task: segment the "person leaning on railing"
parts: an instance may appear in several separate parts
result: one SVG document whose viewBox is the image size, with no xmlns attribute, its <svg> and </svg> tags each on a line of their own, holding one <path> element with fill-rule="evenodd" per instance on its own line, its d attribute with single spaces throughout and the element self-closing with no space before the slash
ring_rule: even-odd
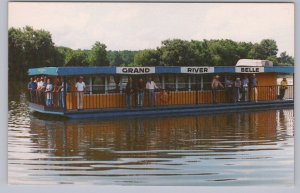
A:
<svg viewBox="0 0 300 193">
<path fill-rule="evenodd" d="M 283 78 L 283 79 L 280 84 L 280 90 L 279 99 L 282 100 L 283 100 L 285 93 L 285 92 L 288 87 L 288 83 L 286 79 L 287 78 Z"/>
<path fill-rule="evenodd" d="M 212 94 L 212 102 L 215 103 L 216 103 L 216 92 L 220 87 L 224 89 L 224 87 L 220 81 L 219 80 L 220 76 L 218 75 L 216 75 L 213 79 L 211 84 Z"/>
</svg>

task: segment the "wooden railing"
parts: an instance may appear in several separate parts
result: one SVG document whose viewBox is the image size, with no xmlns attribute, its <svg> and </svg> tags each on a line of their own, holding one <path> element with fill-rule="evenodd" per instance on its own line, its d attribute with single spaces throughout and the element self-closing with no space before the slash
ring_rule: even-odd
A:
<svg viewBox="0 0 300 193">
<path fill-rule="evenodd" d="M 78 103 L 82 103 L 82 109 L 90 109 L 135 108 L 143 108 L 153 106 L 153 107 L 166 106 L 196 105 L 205 104 L 213 104 L 212 90 L 199 90 L 195 89 L 183 90 L 167 90 L 157 89 L 154 94 L 155 98 L 151 100 L 150 94 L 146 89 L 144 92 L 144 96 L 142 100 L 142 105 L 138 104 L 138 98 L 142 96 L 135 92 L 128 96 L 125 91 L 119 92 L 112 92 L 95 94 L 88 92 L 82 93 L 82 98 L 80 98 L 79 93 L 74 91 L 67 93 L 65 98 L 61 92 L 54 92 L 48 93 L 48 97 L 46 92 L 37 92 L 31 95 L 30 101 L 37 104 L 48 106 L 48 108 L 52 108 L 70 110 L 76 110 L 80 108 Z M 215 91 L 215 103 L 254 102 L 256 101 L 254 88 L 248 88 L 248 92 L 243 92 L 243 89 L 240 89 L 240 98 L 237 98 L 236 89 L 228 90 L 230 89 L 221 89 Z M 260 86 L 256 87 L 257 91 L 257 101 L 272 101 L 279 100 L 280 86 L 276 85 L 272 86 Z M 285 91 L 284 100 L 294 100 L 294 89 L 293 85 L 289 85 Z M 47 103 L 47 98 L 51 97 L 51 101 Z"/>
</svg>

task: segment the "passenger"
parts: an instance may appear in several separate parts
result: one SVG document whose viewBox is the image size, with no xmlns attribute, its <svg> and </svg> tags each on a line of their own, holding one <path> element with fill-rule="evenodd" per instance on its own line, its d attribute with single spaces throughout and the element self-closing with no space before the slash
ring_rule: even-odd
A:
<svg viewBox="0 0 300 193">
<path fill-rule="evenodd" d="M 53 103 L 53 92 L 52 94 L 53 89 L 53 85 L 52 85 L 50 80 L 48 77 L 47 81 L 46 90 L 45 88 L 46 98 L 46 106 L 51 106 Z"/>
<path fill-rule="evenodd" d="M 60 103 L 60 107 L 65 108 L 65 94 L 67 90 L 68 86 L 67 87 L 67 82 L 66 84 L 63 77 L 61 77 L 61 81 L 59 82 L 61 82 L 60 93 L 60 97 L 59 101 L 60 99 L 59 105 Z M 66 89 L 64 88 L 66 85 Z"/>
<path fill-rule="evenodd" d="M 53 103 L 54 107 L 58 107 L 59 105 L 59 89 L 58 84 L 56 81 L 53 85 Z"/>
<path fill-rule="evenodd" d="M 167 104 L 169 99 L 169 96 L 166 90 L 164 88 L 162 92 L 160 95 L 160 100 L 162 103 L 163 104 Z"/>
<path fill-rule="evenodd" d="M 77 91 L 77 110 L 81 110 L 83 109 L 84 95 L 84 91 L 86 86 L 82 76 L 80 76 L 79 80 L 76 84 L 75 86 Z"/>
<path fill-rule="evenodd" d="M 30 79 L 30 82 L 28 84 L 28 89 L 30 97 L 30 102 L 35 102 L 36 95 L 37 83 L 35 82 L 34 81 L 32 76 Z"/>
<path fill-rule="evenodd" d="M 280 84 L 280 90 L 279 99 L 282 100 L 283 100 L 285 93 L 285 92 L 288 87 L 288 83 L 286 79 L 287 78 L 283 78 L 283 79 Z"/>
<path fill-rule="evenodd" d="M 137 85 L 137 103 L 138 107 L 143 107 L 144 103 L 144 98 L 145 84 L 143 79 L 141 78 L 140 78 Z"/>
<path fill-rule="evenodd" d="M 47 80 L 48 80 L 46 76 L 44 76 L 44 78 L 42 79 L 44 79 L 42 87 L 42 94 L 41 92 L 42 96 L 41 94 L 43 105 L 47 104 L 46 103 L 46 93 L 45 92 L 47 84 Z"/>
<path fill-rule="evenodd" d="M 152 79 L 153 78 L 149 77 L 147 82 L 146 84 L 146 88 L 148 92 L 148 103 L 150 107 L 155 106 L 155 89 L 159 89 L 158 88 L 155 83 Z"/>
<path fill-rule="evenodd" d="M 37 93 L 38 103 L 40 104 L 44 104 L 44 94 L 45 88 L 44 79 L 43 77 L 39 78 L 41 79 L 37 78 Z"/>
<path fill-rule="evenodd" d="M 257 91 L 258 82 L 256 78 L 256 76 L 257 75 L 253 74 L 250 82 L 251 90 L 250 89 L 251 93 L 252 96 L 254 101 L 257 102 L 258 102 L 258 89 Z"/>
<path fill-rule="evenodd" d="M 244 77 L 242 81 L 242 98 L 241 100 L 245 101 L 249 101 L 249 91 L 248 87 L 249 83 L 249 79 L 248 79 L 247 75 L 244 75 Z"/>
<path fill-rule="evenodd" d="M 216 93 L 217 91 L 220 87 L 224 89 L 224 87 L 220 81 L 219 80 L 220 76 L 219 78 L 219 75 L 216 75 L 213 79 L 211 84 L 212 94 L 212 100 L 215 105 L 216 101 Z"/>
<path fill-rule="evenodd" d="M 225 87 L 226 97 L 228 102 L 233 102 L 233 80 L 232 82 L 231 77 L 227 77 L 225 81 Z"/>
<path fill-rule="evenodd" d="M 59 77 L 57 76 L 55 81 L 57 88 L 56 89 L 56 93 L 54 94 L 58 95 L 56 97 L 56 105 L 57 107 L 61 106 L 60 101 L 61 95 L 60 97 L 61 93 L 60 91 L 61 89 L 61 82 Z"/>
<path fill-rule="evenodd" d="M 126 85 L 125 91 L 126 97 L 126 104 L 127 108 L 131 108 L 132 106 L 132 96 L 134 93 L 134 87 L 133 82 L 131 77 L 128 77 L 128 81 Z"/>
<path fill-rule="evenodd" d="M 237 77 L 234 84 L 234 102 L 239 102 L 240 100 L 240 94 L 241 82 L 239 77 Z"/>
</svg>

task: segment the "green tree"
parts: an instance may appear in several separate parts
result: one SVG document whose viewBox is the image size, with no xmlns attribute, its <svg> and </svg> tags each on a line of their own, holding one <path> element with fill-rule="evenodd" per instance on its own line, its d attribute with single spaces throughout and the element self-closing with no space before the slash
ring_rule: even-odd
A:
<svg viewBox="0 0 300 193">
<path fill-rule="evenodd" d="M 276 57 L 278 50 L 277 45 L 275 40 L 267 39 L 263 39 L 259 44 L 257 43 L 254 44 L 249 54 L 250 58 L 255 59 L 260 59 L 264 60 L 268 58 L 269 57 L 274 56 Z"/>
<path fill-rule="evenodd" d="M 250 57 L 249 54 L 253 46 L 254 45 L 250 42 L 251 43 L 243 42 L 238 42 L 237 45 L 237 54 L 239 57 L 239 59 L 246 59 Z"/>
<path fill-rule="evenodd" d="M 184 40 L 176 39 L 172 39 L 174 40 L 166 40 L 162 41 L 162 45 L 159 51 L 161 55 L 161 59 L 164 65 L 171 66 L 184 66 L 191 65 L 191 63 L 195 63 L 192 61 L 194 60 L 193 56 L 194 54 L 189 42 Z"/>
<path fill-rule="evenodd" d="M 89 66 L 88 55 L 86 51 L 80 50 L 70 50 L 66 52 L 65 62 L 65 66 Z"/>
<path fill-rule="evenodd" d="M 238 51 L 237 52 L 238 45 L 237 43 L 231 40 L 225 39 L 226 40 L 221 39 L 223 40 L 211 40 L 209 43 L 209 50 L 212 56 L 212 62 L 214 66 L 230 66 L 235 65 L 238 60 L 240 59 Z"/>
<path fill-rule="evenodd" d="M 138 66 L 158 66 L 160 62 L 160 55 L 158 51 L 157 50 L 149 49 L 145 49 L 147 50 L 143 50 L 137 53 L 134 58 L 134 63 Z"/>
<path fill-rule="evenodd" d="M 93 66 L 109 66 L 109 61 L 107 56 L 106 45 L 101 43 L 97 41 L 93 46 L 89 55 L 90 55 L 90 65 Z"/>
<path fill-rule="evenodd" d="M 111 66 L 120 66 L 125 63 L 124 62 L 124 61 L 120 52 L 121 51 L 108 51 L 108 53 L 107 53 L 110 65 Z"/>
<path fill-rule="evenodd" d="M 270 56 L 265 59 L 271 61 L 272 61 L 274 66 L 278 66 L 279 62 L 278 64 L 278 60 L 276 56 Z"/>
<path fill-rule="evenodd" d="M 208 42 L 210 41 L 206 40 L 202 41 L 193 40 L 190 42 L 190 46 L 192 50 L 192 59 L 190 65 L 193 66 L 208 66 L 212 65 L 212 56 L 209 50 Z"/>
<path fill-rule="evenodd" d="M 138 51 L 122 50 L 124 51 L 119 51 L 120 55 L 121 55 L 124 62 L 124 66 L 128 66 L 129 64 L 133 64 L 134 62 L 134 58 L 136 53 L 138 53 Z"/>
<path fill-rule="evenodd" d="M 287 54 L 286 52 L 282 52 L 280 55 L 280 57 L 278 59 L 280 65 L 286 65 L 293 66 L 294 64 L 294 58 L 288 55 Z"/>
<path fill-rule="evenodd" d="M 52 38 L 50 33 L 44 30 L 35 30 L 31 27 L 27 26 L 23 28 L 10 28 L 8 32 L 9 40 L 8 38 L 9 48 L 9 73 L 10 75 L 14 74 L 14 77 L 20 79 L 26 77 L 27 70 L 31 67 L 40 67 L 58 65 L 60 64 L 55 60 L 53 56 L 58 56 L 53 43 Z"/>
</svg>

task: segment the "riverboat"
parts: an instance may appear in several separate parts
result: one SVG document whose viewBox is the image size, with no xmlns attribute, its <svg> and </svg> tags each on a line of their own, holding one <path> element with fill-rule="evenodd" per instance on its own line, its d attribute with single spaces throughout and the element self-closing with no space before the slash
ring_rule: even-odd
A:
<svg viewBox="0 0 300 193">
<path fill-rule="evenodd" d="M 47 114 L 63 116 L 76 119 L 95 118 L 136 117 L 143 116 L 157 116 L 187 114 L 195 113 L 197 114 L 208 113 L 229 112 L 253 109 L 264 109 L 284 107 L 293 107 L 294 103 L 294 89 L 293 84 L 288 84 L 285 93 L 284 100 L 277 99 L 280 92 L 280 87 L 277 83 L 278 76 L 288 76 L 293 79 L 294 68 L 290 66 L 285 67 L 279 66 L 273 66 L 272 62 L 264 60 L 254 60 L 242 59 L 234 66 L 167 66 L 145 67 L 45 67 L 28 69 L 29 77 L 49 79 L 54 88 L 48 91 L 42 89 L 29 91 L 31 95 L 29 105 L 31 111 Z M 247 93 L 241 86 L 238 91 L 234 89 L 236 79 L 248 79 L 249 83 L 246 87 Z M 224 87 L 217 88 L 213 94 L 212 89 L 212 80 L 217 76 Z M 146 85 L 151 78 L 156 84 L 154 92 L 151 94 Z M 78 92 L 76 86 L 80 78 L 85 84 L 84 90 Z M 126 87 L 130 78 L 132 91 L 128 93 Z M 226 87 L 226 81 L 231 80 L 232 85 L 232 89 Z M 256 86 L 250 85 L 255 76 Z M 142 85 L 141 88 L 136 88 L 138 84 Z M 46 100 L 50 98 L 50 102 Z M 63 78 L 63 83 L 60 78 Z"/>
</svg>

